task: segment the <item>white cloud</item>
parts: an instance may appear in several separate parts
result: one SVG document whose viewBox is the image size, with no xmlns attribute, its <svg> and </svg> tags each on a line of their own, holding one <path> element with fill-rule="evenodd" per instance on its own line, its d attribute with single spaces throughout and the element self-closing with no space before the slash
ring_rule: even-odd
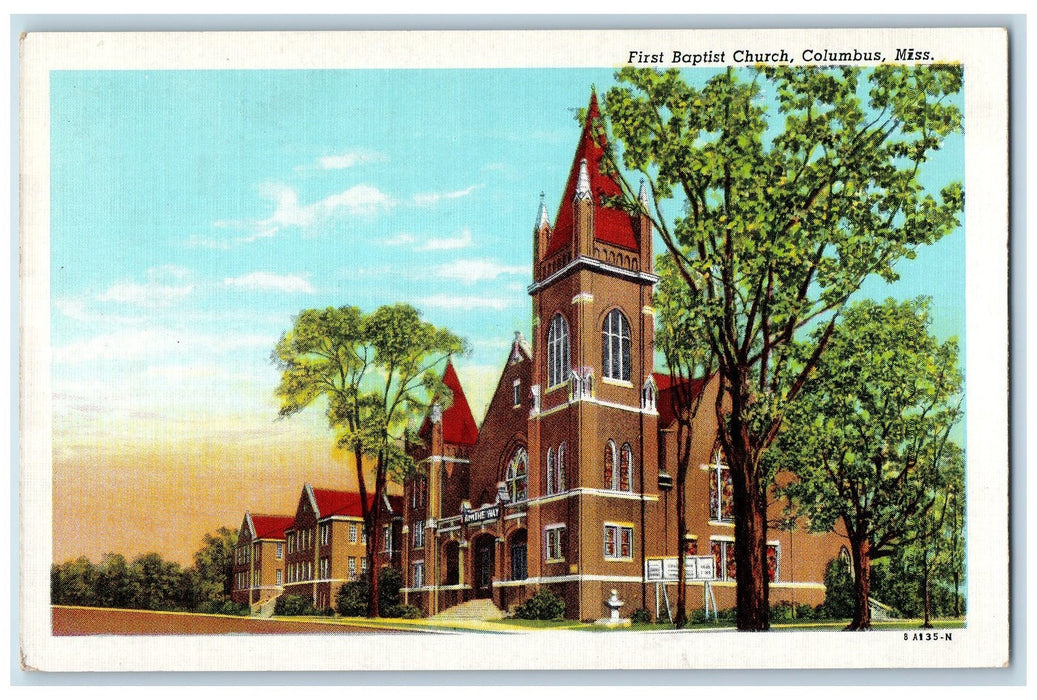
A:
<svg viewBox="0 0 1037 700">
<path fill-rule="evenodd" d="M 418 240 L 414 235 L 407 233 L 398 233 L 384 240 L 384 244 L 390 246 L 395 246 L 412 245 Z"/>
<path fill-rule="evenodd" d="M 432 250 L 450 250 L 470 247 L 472 244 L 472 235 L 470 229 L 466 228 L 453 237 L 439 238 L 431 238 L 425 243 L 419 246 L 417 250 L 431 251 Z"/>
<path fill-rule="evenodd" d="M 147 307 L 167 306 L 179 301 L 190 295 L 195 289 L 194 285 L 187 281 L 191 274 L 187 269 L 172 265 L 164 265 L 150 268 L 146 272 L 147 281 L 143 283 L 132 281 L 124 281 L 115 283 L 97 297 L 97 301 L 130 304 Z"/>
<path fill-rule="evenodd" d="M 529 273 L 528 266 L 524 265 L 509 266 L 487 259 L 462 259 L 436 266 L 433 270 L 433 276 L 457 280 L 467 284 L 472 284 L 476 282 L 494 280 L 502 275 L 524 275 Z"/>
<path fill-rule="evenodd" d="M 362 149 L 359 149 L 340 154 L 324 156 L 317 159 L 317 164 L 320 169 L 327 170 L 344 169 L 362 164 L 387 160 L 387 156 L 383 153 Z"/>
<path fill-rule="evenodd" d="M 448 309 L 488 309 L 501 310 L 514 305 L 514 300 L 505 298 L 482 296 L 461 296 L 438 294 L 418 300 L 418 306 Z"/>
<path fill-rule="evenodd" d="M 390 196 L 371 186 L 360 184 L 341 192 L 330 196 L 314 205 L 328 215 L 334 215 L 343 210 L 348 214 L 359 215 L 370 215 L 392 207 L 395 203 Z"/>
<path fill-rule="evenodd" d="M 52 352 L 52 359 L 55 364 L 72 365 L 100 361 L 112 361 L 119 362 L 146 359 L 150 362 L 167 355 L 228 352 L 251 348 L 271 348 L 277 343 L 277 338 L 255 334 L 243 335 L 225 334 L 221 335 L 195 334 L 164 329 L 143 329 L 145 330 L 121 331 L 97 336 L 54 348 Z"/>
<path fill-rule="evenodd" d="M 298 275 L 280 275 L 272 273 L 258 271 L 237 277 L 223 279 L 223 285 L 252 290 L 270 290 L 288 293 L 297 293 L 314 294 L 315 290 L 308 280 Z"/>
<path fill-rule="evenodd" d="M 464 189 L 454 191 L 438 193 L 420 193 L 413 196 L 412 200 L 414 204 L 422 206 L 435 204 L 442 200 L 455 199 L 465 197 L 471 194 L 483 185 L 474 185 Z"/>
</svg>

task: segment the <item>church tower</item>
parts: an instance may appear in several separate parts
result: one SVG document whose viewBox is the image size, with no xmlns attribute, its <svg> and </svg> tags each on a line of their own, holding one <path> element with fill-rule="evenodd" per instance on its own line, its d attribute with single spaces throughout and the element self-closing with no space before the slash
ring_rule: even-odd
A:
<svg viewBox="0 0 1037 700">
<path fill-rule="evenodd" d="M 652 228 L 648 215 L 624 212 L 610 200 L 621 196 L 620 184 L 602 169 L 607 145 L 596 96 L 593 92 L 553 228 L 542 201 L 534 231 L 533 283 L 528 290 L 534 302 L 533 367 L 528 437 L 530 465 L 529 560 L 539 564 L 541 580 L 574 582 L 566 591 L 567 604 L 579 606 L 581 618 L 596 617 L 611 588 L 620 588 L 631 610 L 641 606 L 643 584 L 631 584 L 644 574 L 645 539 L 661 536 L 653 532 L 659 498 L 656 387 L 652 378 L 654 347 L 653 285 L 660 279 L 653 273 Z M 646 203 L 643 183 L 640 201 Z"/>
</svg>

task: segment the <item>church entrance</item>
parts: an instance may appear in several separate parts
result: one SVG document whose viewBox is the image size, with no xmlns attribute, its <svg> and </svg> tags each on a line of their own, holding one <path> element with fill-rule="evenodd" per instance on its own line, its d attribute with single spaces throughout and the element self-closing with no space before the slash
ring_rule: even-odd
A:
<svg viewBox="0 0 1037 700">
<path fill-rule="evenodd" d="M 492 597 L 492 584 L 495 566 L 494 552 L 495 548 L 495 538 L 491 535 L 482 535 L 474 540 L 474 596 L 478 598 Z"/>
</svg>

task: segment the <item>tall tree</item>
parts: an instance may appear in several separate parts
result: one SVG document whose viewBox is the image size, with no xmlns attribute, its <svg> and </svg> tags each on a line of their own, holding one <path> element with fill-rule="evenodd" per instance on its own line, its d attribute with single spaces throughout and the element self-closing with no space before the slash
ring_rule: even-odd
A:
<svg viewBox="0 0 1037 700">
<path fill-rule="evenodd" d="M 107 553 L 102 556 L 102 561 L 99 567 L 95 584 L 95 604 L 101 607 L 123 608 L 128 607 L 131 601 L 130 573 L 125 557 L 121 554 Z"/>
<path fill-rule="evenodd" d="M 197 602 L 223 600 L 229 597 L 232 576 L 233 556 L 238 534 L 236 530 L 221 526 L 213 533 L 206 533 L 203 538 L 201 548 L 195 552 L 192 569 L 195 581 L 194 595 L 198 598 Z"/>
<path fill-rule="evenodd" d="M 766 555 L 768 473 L 762 458 L 778 434 L 787 409 L 795 401 L 826 347 L 840 311 L 869 274 L 896 280 L 895 263 L 954 230 L 964 200 L 960 183 L 951 183 L 934 196 L 919 181 L 927 159 L 961 123 L 961 112 L 951 97 L 962 88 L 961 66 L 937 65 L 915 67 L 887 65 L 872 68 L 772 67 L 721 71 L 696 88 L 685 81 L 679 71 L 625 68 L 618 72 L 619 84 L 607 94 L 606 113 L 621 146 L 623 165 L 642 174 L 650 183 L 650 215 L 679 276 L 706 322 L 704 338 L 716 355 L 723 389 L 717 402 L 719 440 L 733 480 L 738 629 L 768 630 L 769 596 Z M 810 328 L 819 327 L 804 362 L 792 368 L 792 343 Z M 639 207 L 635 191 L 624 181 L 622 205 Z M 604 159 L 620 174 L 616 155 Z"/>
<path fill-rule="evenodd" d="M 677 588 L 677 611 L 673 623 L 678 630 L 687 626 L 687 595 L 686 574 L 687 534 L 686 484 L 696 441 L 704 438 L 695 431 L 699 412 L 706 394 L 705 386 L 716 370 L 716 359 L 709 345 L 703 340 L 702 315 L 696 312 L 687 287 L 674 272 L 672 260 L 662 258 L 658 269 L 662 281 L 655 294 L 655 303 L 660 320 L 655 340 L 663 352 L 671 379 L 668 393 L 676 425 L 677 471 L 674 483 L 677 526 L 678 577 Z"/>
<path fill-rule="evenodd" d="M 405 445 L 416 440 L 412 423 L 427 409 L 430 396 L 448 397 L 451 391 L 443 385 L 436 368 L 451 356 L 467 352 L 466 343 L 456 335 L 422 320 L 419 311 L 403 303 L 380 307 L 369 315 L 354 306 L 301 311 L 292 329 L 283 335 L 272 356 L 282 373 L 277 392 L 282 417 L 292 416 L 323 397 L 327 403 L 326 414 L 330 425 L 336 432 L 338 446 L 351 451 L 354 460 L 366 535 L 366 554 L 372 585 L 368 613 L 372 618 L 379 615 L 377 526 L 382 515 L 382 503 L 389 477 L 397 478 L 413 467 Z M 374 462 L 373 485 L 369 482 L 364 470 L 365 458 Z"/>
<path fill-rule="evenodd" d="M 782 489 L 799 515 L 809 520 L 813 530 L 828 530 L 840 521 L 849 540 L 856 595 L 854 618 L 846 629 L 865 630 L 870 628 L 871 561 L 893 555 L 898 549 L 913 544 L 928 556 L 927 544 L 944 526 L 934 515 L 957 469 L 949 437 L 960 416 L 961 376 L 957 367 L 957 344 L 953 339 L 940 344 L 929 332 L 928 301 L 922 298 L 907 303 L 863 301 L 850 306 L 829 336 L 829 348 L 786 417 L 785 427 L 767 459 L 796 477 Z M 914 570 L 919 582 L 932 569 L 929 563 Z M 809 346 L 801 348 L 803 358 L 810 352 Z M 828 332 L 819 328 L 814 335 Z"/>
</svg>

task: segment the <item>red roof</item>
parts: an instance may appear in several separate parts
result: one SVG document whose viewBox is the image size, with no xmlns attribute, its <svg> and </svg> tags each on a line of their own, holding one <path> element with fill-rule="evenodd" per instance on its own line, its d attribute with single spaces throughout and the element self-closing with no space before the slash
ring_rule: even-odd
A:
<svg viewBox="0 0 1037 700">
<path fill-rule="evenodd" d="M 658 391 L 656 407 L 659 414 L 659 427 L 666 427 L 672 424 L 675 418 L 672 402 L 671 390 L 677 384 L 689 383 L 691 388 L 692 396 L 696 396 L 703 390 L 706 381 L 703 377 L 689 380 L 675 379 L 671 374 L 653 373 L 653 377 Z"/>
<path fill-rule="evenodd" d="M 250 514 L 251 521 L 256 534 L 256 539 L 270 539 L 281 540 L 285 539 L 285 529 L 292 526 L 294 520 L 294 516 Z"/>
<path fill-rule="evenodd" d="M 326 489 L 312 488 L 320 519 L 335 515 L 344 515 L 358 517 L 363 517 L 359 493 Z M 390 504 L 394 512 L 402 512 L 402 498 L 398 496 L 387 496 Z M 373 494 L 368 494 L 367 498 L 368 508 L 373 502 Z"/>
<path fill-rule="evenodd" d="M 581 160 L 586 159 L 594 208 L 594 235 L 596 239 L 609 244 L 636 251 L 638 247 L 630 215 L 620 209 L 602 206 L 601 201 L 602 196 L 617 196 L 621 194 L 621 188 L 615 180 L 601 171 L 601 161 L 607 141 L 603 132 L 595 140 L 594 133 L 594 121 L 601 119 L 596 94 L 592 92 L 584 127 L 576 151 L 555 223 L 548 245 L 546 255 L 550 255 L 570 245 L 572 240 L 574 225 L 574 201 Z"/>
<path fill-rule="evenodd" d="M 443 438 L 445 443 L 460 445 L 473 445 L 476 441 L 478 434 L 478 429 L 458 377 L 452 364 L 448 359 L 442 379 L 443 383 L 452 391 L 452 404 L 442 413 Z M 431 430 L 430 420 L 427 415 L 419 433 L 423 438 L 427 438 Z"/>
</svg>

